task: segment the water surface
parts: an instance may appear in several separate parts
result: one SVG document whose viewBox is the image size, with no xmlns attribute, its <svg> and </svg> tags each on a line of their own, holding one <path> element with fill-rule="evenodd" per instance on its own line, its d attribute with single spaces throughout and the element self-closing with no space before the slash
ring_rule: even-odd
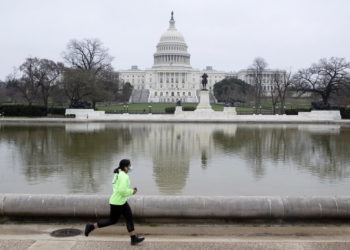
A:
<svg viewBox="0 0 350 250">
<path fill-rule="evenodd" d="M 0 124 L 0 193 L 64 193 L 109 194 L 111 190 L 112 171 L 123 157 L 131 159 L 134 170 L 130 175 L 133 186 L 137 186 L 141 195 L 222 195 L 226 196 L 237 195 L 350 195 L 350 127 L 335 125 L 270 125 L 225 124 L 137 123 L 83 123 L 49 124 Z"/>
</svg>

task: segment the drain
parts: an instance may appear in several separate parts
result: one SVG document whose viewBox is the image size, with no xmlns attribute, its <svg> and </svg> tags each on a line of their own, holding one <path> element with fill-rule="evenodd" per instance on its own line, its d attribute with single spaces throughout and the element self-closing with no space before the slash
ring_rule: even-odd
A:
<svg viewBox="0 0 350 250">
<path fill-rule="evenodd" d="M 71 237 L 80 235 L 82 232 L 82 231 L 78 229 L 69 228 L 67 229 L 62 229 L 56 230 L 50 233 L 51 236 L 54 237 Z"/>
</svg>

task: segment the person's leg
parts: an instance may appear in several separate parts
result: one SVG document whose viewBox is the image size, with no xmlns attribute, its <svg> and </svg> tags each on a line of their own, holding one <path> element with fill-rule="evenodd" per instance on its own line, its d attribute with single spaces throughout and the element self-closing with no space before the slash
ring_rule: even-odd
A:
<svg viewBox="0 0 350 250">
<path fill-rule="evenodd" d="M 127 229 L 131 238 L 131 245 L 135 245 L 143 241 L 144 239 L 145 238 L 140 238 L 136 235 L 134 227 L 133 217 L 131 209 L 128 203 L 126 202 L 123 206 L 122 213 L 126 221 L 126 223 Z"/>
<path fill-rule="evenodd" d="M 120 217 L 122 209 L 122 206 L 114 205 L 110 205 L 110 217 L 107 219 L 102 219 L 100 220 L 96 223 L 94 225 L 95 228 L 99 228 L 106 227 L 111 225 L 116 224 Z"/>
<path fill-rule="evenodd" d="M 128 203 L 126 202 L 123 206 L 122 210 L 122 214 L 124 217 L 126 221 L 126 223 L 127 229 L 130 235 L 135 235 L 133 219 L 133 217 L 131 209 Z"/>
<path fill-rule="evenodd" d="M 91 231 L 98 228 L 104 227 L 115 224 L 118 221 L 121 214 L 122 208 L 122 206 L 112 205 L 110 205 L 110 217 L 107 219 L 102 219 L 97 222 L 98 223 L 91 224 L 87 224 L 85 228 L 85 236 L 88 236 Z"/>
</svg>

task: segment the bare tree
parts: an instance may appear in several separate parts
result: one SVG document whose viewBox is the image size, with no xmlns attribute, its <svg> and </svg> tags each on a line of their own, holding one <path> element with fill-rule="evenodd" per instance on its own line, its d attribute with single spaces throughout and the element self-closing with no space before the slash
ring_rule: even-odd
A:
<svg viewBox="0 0 350 250">
<path fill-rule="evenodd" d="M 32 105 L 33 101 L 41 98 L 45 107 L 48 107 L 48 100 L 51 94 L 51 90 L 57 83 L 59 77 L 63 68 L 63 64 L 54 62 L 50 60 L 46 59 L 41 59 L 34 57 L 36 58 L 27 58 L 25 62 L 20 66 L 18 71 L 8 77 L 8 86 L 14 88 L 20 92 L 29 105 Z"/>
<path fill-rule="evenodd" d="M 272 106 L 272 110 L 273 114 L 276 114 L 276 106 L 279 101 L 279 96 L 278 91 L 276 87 L 272 85 L 270 90 L 270 94 Z"/>
<path fill-rule="evenodd" d="M 4 82 L 0 80 L 0 104 L 4 102 L 6 102 L 7 98 L 7 95 L 6 86 L 5 82 Z"/>
<path fill-rule="evenodd" d="M 285 112 L 285 103 L 286 95 L 292 84 L 291 73 L 291 71 L 287 72 L 278 70 L 274 72 L 272 76 L 273 85 L 276 91 L 277 91 L 278 97 L 280 104 L 280 109 L 279 113 L 282 114 L 286 113 Z"/>
<path fill-rule="evenodd" d="M 39 62 L 38 74 L 38 78 L 39 80 L 38 85 L 40 88 L 42 100 L 45 107 L 48 108 L 48 100 L 52 93 L 53 88 L 56 86 L 59 80 L 62 73 L 64 67 L 62 63 L 56 63 L 53 61 L 46 59 L 41 59 Z"/>
<path fill-rule="evenodd" d="M 81 41 L 72 40 L 68 43 L 66 52 L 64 52 L 64 58 L 67 63 L 73 70 L 68 70 L 65 75 L 68 76 L 64 81 L 64 85 L 67 95 L 71 101 L 78 101 L 82 98 L 89 99 L 92 103 L 93 107 L 95 107 L 96 102 L 105 100 L 108 94 L 105 90 L 105 83 L 110 82 L 108 77 L 113 73 L 113 69 L 111 65 L 113 58 L 108 53 L 108 49 L 104 47 L 102 43 L 97 39 L 85 39 Z M 69 81 L 73 79 L 73 82 Z"/>
<path fill-rule="evenodd" d="M 254 74 L 253 75 L 254 80 L 255 98 L 255 113 L 257 113 L 259 108 L 261 105 L 262 88 L 263 78 L 263 73 L 265 69 L 266 69 L 268 64 L 267 63 L 263 58 L 259 57 L 258 57 L 254 59 L 253 63 L 249 68 L 250 73 Z"/>
<path fill-rule="evenodd" d="M 64 58 L 68 65 L 72 67 L 86 72 L 87 71 L 95 75 L 99 74 L 102 71 L 107 71 L 111 69 L 111 63 L 113 59 L 108 53 L 108 49 L 103 46 L 102 42 L 97 39 L 85 39 L 81 41 L 76 40 L 72 40 L 68 43 L 66 52 L 64 52 Z"/>
<path fill-rule="evenodd" d="M 349 71 L 350 67 L 350 63 L 343 58 L 332 57 L 329 59 L 322 58 L 319 62 L 314 64 L 308 68 L 299 70 L 294 77 L 294 85 L 298 91 L 303 93 L 308 92 L 313 93 L 321 97 L 322 102 L 322 106 L 326 108 L 330 106 L 329 101 L 330 97 L 334 94 L 343 86 L 347 83 L 348 79 Z"/>
<path fill-rule="evenodd" d="M 64 91 L 70 102 L 70 104 L 72 104 L 82 100 L 90 95 L 90 90 L 88 86 L 88 82 L 90 81 L 90 74 L 86 72 L 80 70 L 69 68 L 65 68 L 63 76 L 62 84 Z"/>
<path fill-rule="evenodd" d="M 331 101 L 336 105 L 343 106 L 349 106 L 350 108 L 350 77 L 349 75 L 348 82 L 339 88 L 336 94 L 331 97 Z"/>
<path fill-rule="evenodd" d="M 38 91 L 39 87 L 38 82 L 38 77 L 37 70 L 39 66 L 39 60 L 36 58 L 27 58 L 25 62 L 19 67 L 19 70 L 16 69 L 14 73 L 13 73 L 7 77 L 7 85 L 12 88 L 16 89 L 23 97 L 29 105 L 32 105 L 34 101 L 38 96 Z"/>
</svg>

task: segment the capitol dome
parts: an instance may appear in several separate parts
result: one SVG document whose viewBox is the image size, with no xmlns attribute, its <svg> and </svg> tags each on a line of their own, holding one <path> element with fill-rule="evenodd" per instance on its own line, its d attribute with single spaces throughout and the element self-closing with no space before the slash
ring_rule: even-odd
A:
<svg viewBox="0 0 350 250">
<path fill-rule="evenodd" d="M 182 34 L 176 29 L 175 25 L 175 21 L 173 15 L 173 11 L 171 14 L 171 18 L 169 22 L 169 27 L 167 31 L 163 33 L 156 47 L 158 49 L 154 55 L 154 63 L 153 68 L 175 66 L 191 67 L 190 64 L 190 55 L 187 51 L 188 47 L 186 43 Z"/>
</svg>

